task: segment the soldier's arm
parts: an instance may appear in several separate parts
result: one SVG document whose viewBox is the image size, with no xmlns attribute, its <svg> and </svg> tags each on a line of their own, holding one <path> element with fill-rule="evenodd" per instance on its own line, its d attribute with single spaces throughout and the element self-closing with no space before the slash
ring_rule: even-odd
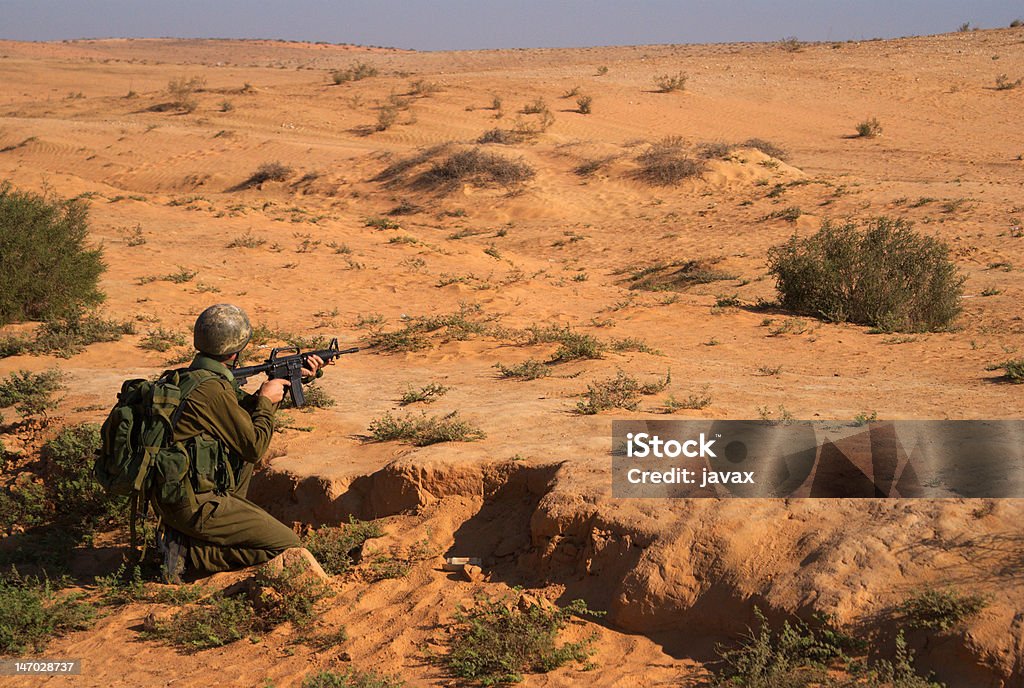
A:
<svg viewBox="0 0 1024 688">
<path fill-rule="evenodd" d="M 204 431 L 220 439 L 230 451 L 245 461 L 256 462 L 267 451 L 273 432 L 273 414 L 277 406 L 264 396 L 256 395 L 246 395 L 245 403 L 251 410 L 243 407 L 231 385 L 218 379 L 205 382 L 195 389 L 188 399 L 186 407 L 179 422 L 178 430 L 182 432 L 193 430 L 192 434 Z"/>
</svg>

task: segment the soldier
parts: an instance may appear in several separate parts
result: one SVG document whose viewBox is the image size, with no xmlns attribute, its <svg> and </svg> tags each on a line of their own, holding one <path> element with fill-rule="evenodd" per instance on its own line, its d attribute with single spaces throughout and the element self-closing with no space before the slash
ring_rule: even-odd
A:
<svg viewBox="0 0 1024 688">
<path fill-rule="evenodd" d="M 166 528 L 160 542 L 168 578 L 176 582 L 185 568 L 192 573 L 209 573 L 262 563 L 290 548 L 302 546 L 296 534 L 246 497 L 254 466 L 268 449 L 273 429 L 273 416 L 289 385 L 288 379 L 269 379 L 253 395 L 241 391 L 231 372 L 253 332 L 247 315 L 235 305 L 220 304 L 209 307 L 195 320 L 194 345 L 198 352 L 183 378 L 182 390 L 189 389 L 174 427 L 173 440 L 188 447 L 187 477 L 168 475 L 174 467 L 156 471 L 152 501 Z M 312 355 L 302 373 L 309 378 L 322 376 L 323 360 Z"/>
</svg>

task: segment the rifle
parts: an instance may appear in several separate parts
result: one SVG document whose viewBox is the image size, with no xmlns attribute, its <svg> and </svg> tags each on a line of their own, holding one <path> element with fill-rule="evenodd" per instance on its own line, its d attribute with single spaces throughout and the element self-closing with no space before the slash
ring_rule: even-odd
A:
<svg viewBox="0 0 1024 688">
<path fill-rule="evenodd" d="M 266 373 L 269 379 L 283 378 L 290 380 L 289 393 L 295 407 L 303 407 L 305 400 L 302 385 L 302 370 L 308 358 L 317 355 L 326 363 L 341 355 L 354 353 L 360 351 L 358 347 L 340 350 L 337 338 L 333 338 L 327 349 L 302 352 L 299 347 L 295 346 L 273 348 L 267 361 L 262 364 L 232 369 L 233 376 L 241 385 L 245 385 L 249 377 L 261 373 Z"/>
</svg>

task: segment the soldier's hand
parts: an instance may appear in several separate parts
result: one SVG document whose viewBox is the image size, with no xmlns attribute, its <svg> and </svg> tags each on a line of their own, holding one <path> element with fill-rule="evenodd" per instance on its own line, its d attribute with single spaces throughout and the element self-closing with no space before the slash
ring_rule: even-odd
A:
<svg viewBox="0 0 1024 688">
<path fill-rule="evenodd" d="M 305 367 L 303 367 L 302 372 L 304 378 L 314 378 L 319 369 L 324 366 L 324 361 L 318 355 L 310 355 L 305 361 Z"/>
<path fill-rule="evenodd" d="M 268 380 L 262 384 L 258 391 L 258 395 L 268 398 L 273 404 L 279 404 L 282 400 L 286 392 L 290 386 L 290 382 L 287 379 L 280 378 Z"/>
</svg>

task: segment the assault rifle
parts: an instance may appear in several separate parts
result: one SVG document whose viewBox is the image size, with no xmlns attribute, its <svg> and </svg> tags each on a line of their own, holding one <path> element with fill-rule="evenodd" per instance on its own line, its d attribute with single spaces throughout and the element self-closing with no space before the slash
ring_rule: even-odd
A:
<svg viewBox="0 0 1024 688">
<path fill-rule="evenodd" d="M 299 347 L 295 346 L 273 348 L 267 361 L 262 364 L 232 369 L 233 376 L 241 385 L 245 385 L 249 377 L 261 373 L 266 373 L 269 379 L 286 379 L 290 381 L 289 392 L 294 406 L 299 407 L 304 405 L 305 400 L 302 384 L 302 370 L 306 365 L 307 358 L 318 355 L 326 364 L 341 355 L 354 353 L 360 351 L 358 347 L 340 350 L 337 338 L 333 338 L 326 349 L 302 352 Z"/>
</svg>

